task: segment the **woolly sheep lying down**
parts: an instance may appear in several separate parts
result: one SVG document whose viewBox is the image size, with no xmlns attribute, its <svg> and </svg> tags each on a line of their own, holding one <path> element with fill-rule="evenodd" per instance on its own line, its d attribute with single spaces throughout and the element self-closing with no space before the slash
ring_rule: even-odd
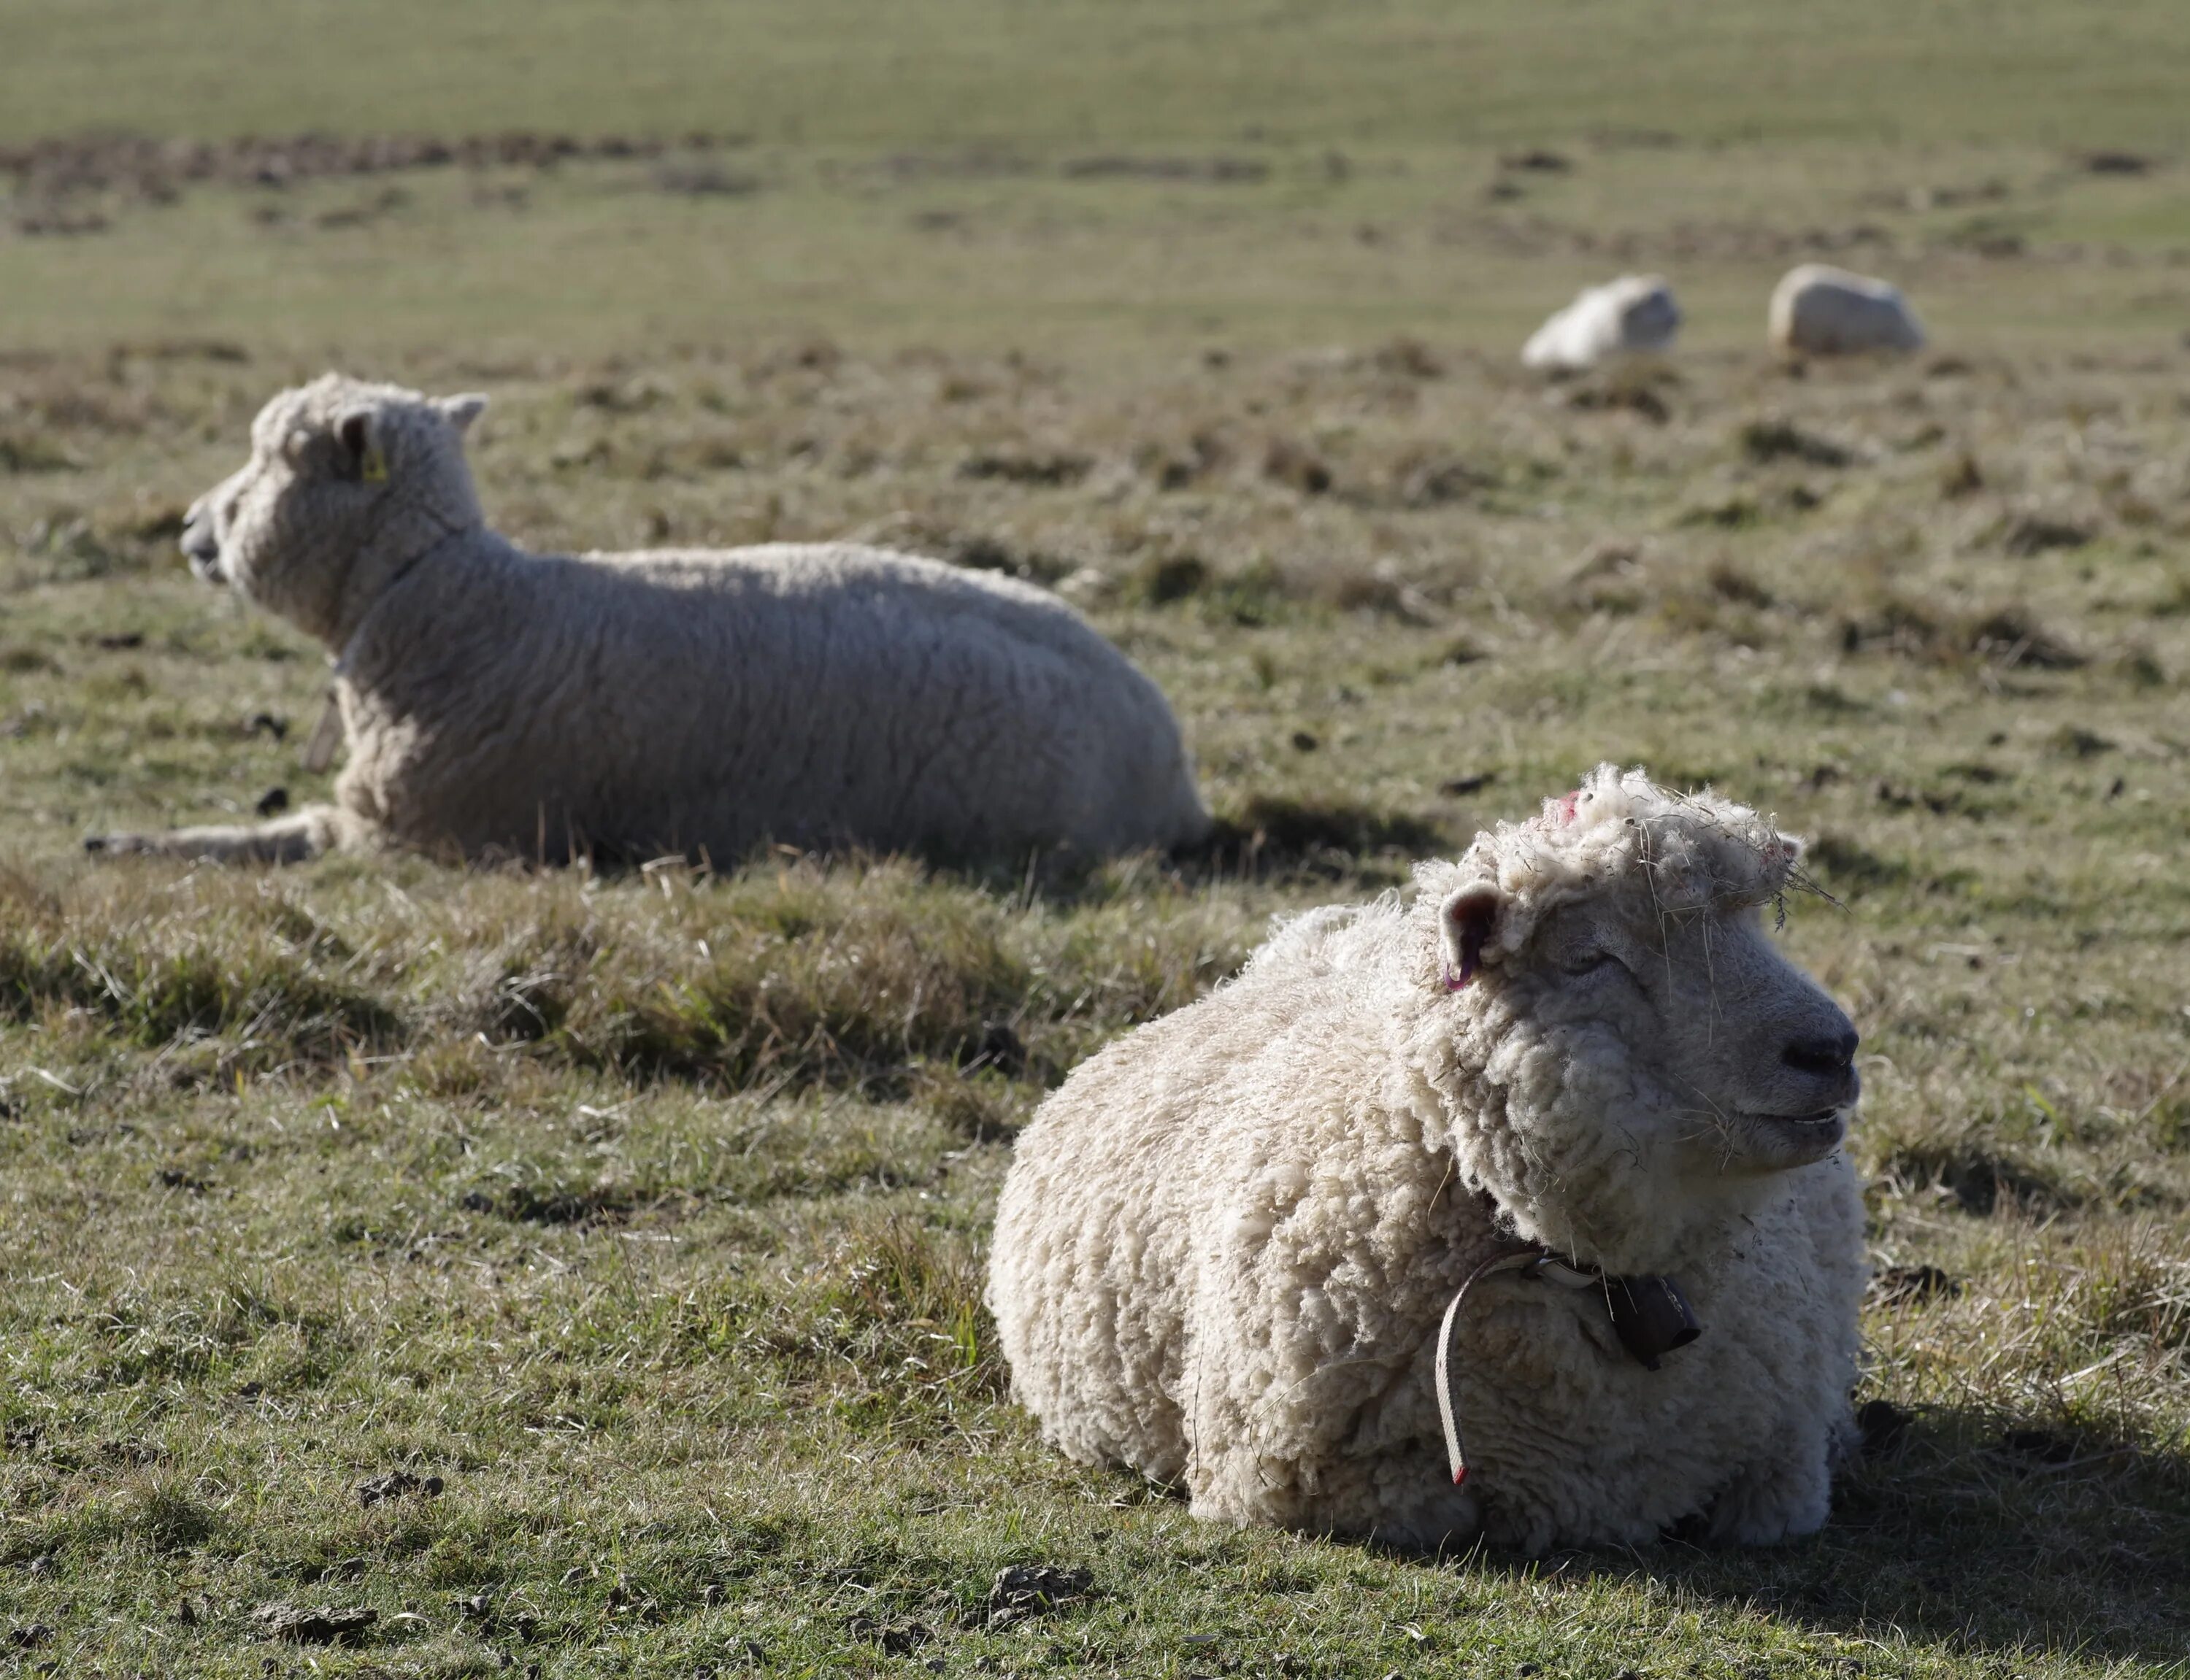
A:
<svg viewBox="0 0 2190 1680">
<path fill-rule="evenodd" d="M 1484 1537 L 1524 1548 L 1646 1542 L 1692 1517 L 1722 1541 L 1762 1544 L 1817 1530 L 1827 1518 L 1830 1466 L 1847 1439 L 1865 1262 L 1858 1184 L 1840 1147 L 1859 1092 L 1847 1018 L 1774 947 L 1760 916 L 1792 883 L 1801 847 L 1748 809 L 1708 795 L 1681 797 L 1608 765 L 1534 820 L 1482 834 L 1459 863 L 1423 865 L 1415 899 L 1314 911 L 1281 927 L 1231 984 L 1111 1046 L 1074 1072 L 1020 1137 L 997 1214 L 988 1290 L 1017 1394 L 1068 1456 L 1185 1485 L 1198 1517 L 1360 1536 L 1426 1549 Z M 1635 1303 L 1675 1305 L 1681 1293 L 1703 1330 L 1688 1346 L 1677 1318 L 1631 1345 Z M 1439 1343 L 1449 1317 L 1449 1397 L 1460 1451 L 1450 1454 L 1439 1407 Z"/>
<path fill-rule="evenodd" d="M 1667 351 L 1672 345 L 1683 318 L 1670 286 L 1660 277 L 1629 275 L 1582 291 L 1574 300 L 1549 318 L 1525 343 L 1521 356 L 1524 366 L 1550 371 L 1579 371 L 1617 355 Z"/>
<path fill-rule="evenodd" d="M 485 398 L 439 399 L 332 375 L 273 399 L 253 424 L 252 460 L 191 509 L 182 545 L 200 574 L 302 627 L 336 654 L 336 690 L 350 751 L 335 803 L 263 825 L 94 838 L 91 849 L 290 862 L 329 847 L 392 841 L 430 850 L 565 860 L 577 852 L 740 854 L 761 840 L 1000 856 L 1058 845 L 1092 852 L 1192 843 L 1210 826 L 1175 720 L 1161 693 L 1069 607 L 1030 585 L 872 548 L 837 543 L 565 557 L 530 555 L 485 527 L 461 442 Z"/>
<path fill-rule="evenodd" d="M 1900 291 L 1889 283 L 1827 264 L 1808 263 L 1790 269 L 1775 286 L 1767 308 L 1767 335 L 1773 347 L 1784 352 L 1828 355 L 1881 351 L 1909 352 L 1924 347 L 1924 331 Z"/>
</svg>

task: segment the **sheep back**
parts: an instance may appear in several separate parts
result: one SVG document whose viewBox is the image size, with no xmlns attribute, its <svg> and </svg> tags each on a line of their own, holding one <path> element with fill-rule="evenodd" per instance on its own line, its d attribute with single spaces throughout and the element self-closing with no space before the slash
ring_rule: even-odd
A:
<svg viewBox="0 0 2190 1680">
<path fill-rule="evenodd" d="M 343 653 L 338 686 L 351 750 L 337 797 L 365 823 L 412 845 L 559 858 L 581 847 L 739 854 L 761 840 L 993 855 L 1061 844 L 1092 852 L 1193 841 L 1208 827 L 1175 721 L 1156 687 L 1066 603 L 1030 585 L 854 545 L 778 545 L 732 551 L 539 557 L 482 530 L 392 584 Z"/>
</svg>

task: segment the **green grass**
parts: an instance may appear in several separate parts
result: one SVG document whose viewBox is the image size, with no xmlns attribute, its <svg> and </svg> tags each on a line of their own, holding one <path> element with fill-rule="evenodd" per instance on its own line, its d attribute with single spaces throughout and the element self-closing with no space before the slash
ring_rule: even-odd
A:
<svg viewBox="0 0 2190 1680">
<path fill-rule="evenodd" d="M 213 1675 L 1031 1673 L 1739 1677 L 2182 1674 L 2190 1623 L 2190 902 L 2179 861 L 2190 808 L 2190 428 L 2180 8 L 1716 8 L 1706 22 L 1668 7 L 480 7 L 0 4 L 0 140 L 67 137 L 68 170 L 0 174 L 0 1672 Z M 1341 1543 L 1203 1528 L 1162 1491 L 1059 1462 L 1007 1400 L 979 1296 L 986 1223 L 1017 1127 L 1079 1058 L 1234 969 L 1274 912 L 1377 891 L 1604 757 L 1719 786 L 1808 834 L 1824 885 L 1785 935 L 1864 1029 L 1875 1294 L 1863 1391 L 1914 1414 L 1904 1440 L 1851 1469 L 1824 1534 L 1784 1551 L 1410 1560 Z M 324 795 L 298 762 L 326 680 L 319 651 L 190 580 L 173 550 L 182 506 L 235 465 L 264 396 L 328 365 L 494 397 L 474 456 L 491 517 L 525 541 L 566 548 L 860 535 L 1055 583 L 1166 686 L 1234 838 L 1218 861 L 1024 876 L 786 857 L 593 878 L 342 857 L 284 874 L 89 864 L 77 839 Z M 1937 342 L 1913 362 L 1787 371 L 1761 354 L 1762 300 L 1778 271 L 1821 251 L 1906 283 Z M 1524 381 L 1513 348 L 1576 285 L 1631 266 L 1670 273 L 1691 316 L 1671 376 Z M 730 137 L 658 155 L 248 179 L 301 132 Z M 989 1615 L 996 1571 L 1032 1562 L 1090 1570 L 1088 1597 L 1024 1621 Z M 143 174 L 100 130 L 274 141 L 213 154 L 215 179 Z M 270 1642 L 251 1616 L 276 1602 L 377 1611 L 355 1649 Z M 364 1505 L 357 1485 L 397 1470 L 442 1482 Z M 2092 174 L 2085 151 L 2149 153 L 2144 174 Z"/>
<path fill-rule="evenodd" d="M 2090 175 L 2062 150 L 2027 141 L 1892 148 L 1875 142 L 1645 145 L 1556 132 L 1567 173 L 1506 169 L 1498 144 L 1309 144 L 1266 140 L 1185 151 L 1151 141 L 1039 151 L 997 174 L 979 153 L 751 146 L 712 149 L 691 161 L 587 160 L 542 167 L 446 167 L 267 185 L 170 183 L 150 200 L 128 183 L 65 189 L 26 177 L 10 206 L 19 227 L 92 227 L 0 239 L 0 287 L 12 301 L 7 345 L 94 354 L 116 343 L 240 342 L 304 367 L 330 358 L 388 364 L 432 345 L 492 371 L 534 365 L 543 352 L 650 359 L 687 347 L 737 348 L 824 331 L 852 348 L 1065 354 L 1100 369 L 1126 348 L 1187 354 L 1206 346 L 1296 350 L 1410 334 L 1506 355 L 1556 303 L 1622 267 L 1667 270 L 1679 285 L 1694 347 L 1755 346 L 1772 281 L 1790 263 L 1823 254 L 1889 273 L 1909 288 L 1931 328 L 1960 345 L 2132 348 L 2170 342 L 2186 315 L 2189 172 L 2169 167 L 2132 178 Z M 1258 178 L 1170 178 L 1159 172 L 1233 164 L 1265 171 Z M 1973 247 L 1997 222 L 2023 243 L 2010 255 Z M 1075 167 L 1121 161 L 1143 174 L 1075 174 Z M 738 189 L 695 193 L 673 184 L 712 177 Z M 1973 206 L 1924 196 L 1999 191 Z"/>
<path fill-rule="evenodd" d="M 1959 3 L 1915 8 L 1864 0 L 1791 12 L 1754 3 L 1704 12 L 1666 0 L 1494 0 L 1461 10 L 1420 0 L 1376 0 L 1342 8 L 1264 0 L 1188 8 L 1138 0 L 743 0 L 699 8 L 674 0 L 538 0 L 524 6 L 389 0 L 369 8 L 206 0 L 183 8 L 129 0 L 8 0 L 0 14 L 11 48 L 0 76 L 0 138 L 20 140 L 119 125 L 195 137 L 320 128 L 477 133 L 524 127 L 672 134 L 696 128 L 742 131 L 768 143 L 877 147 L 988 142 L 1018 147 L 1224 143 L 1253 131 L 1313 144 L 1535 139 L 1594 125 L 1725 140 L 1756 135 L 1927 142 L 2012 137 L 2051 144 L 2178 144 L 2182 133 L 2176 67 L 2190 43 L 2190 22 L 2166 0 L 2131 0 L 2094 18 L 2072 7 Z"/>
</svg>

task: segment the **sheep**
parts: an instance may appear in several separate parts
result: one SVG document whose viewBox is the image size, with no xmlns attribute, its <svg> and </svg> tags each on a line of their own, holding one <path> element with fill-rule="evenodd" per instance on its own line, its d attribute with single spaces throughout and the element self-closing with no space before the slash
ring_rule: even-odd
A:
<svg viewBox="0 0 2190 1680">
<path fill-rule="evenodd" d="M 254 421 L 251 461 L 190 509 L 181 545 L 201 575 L 299 626 L 331 651 L 348 757 L 334 799 L 265 824 L 92 837 L 91 850 L 283 862 L 390 843 L 472 858 L 511 856 L 548 861 L 677 851 L 732 859 L 763 841 L 1016 858 L 1056 846 L 1086 853 L 1189 846 L 1211 829 L 1176 720 L 1160 690 L 1069 606 L 1035 585 L 884 550 L 841 543 L 558 557 L 529 554 L 485 526 L 462 444 L 485 398 L 439 398 L 332 375 L 273 398 Z"/>
<path fill-rule="evenodd" d="M 987 1293 L 1016 1395 L 1064 1454 L 1185 1487 L 1195 1516 L 1430 1549 L 1482 1540 L 1524 1549 L 1648 1543 L 1684 1519 L 1728 1543 L 1767 1543 L 1815 1530 L 1827 1518 L 1830 1470 L 1849 1443 L 1865 1247 L 1858 1181 L 1840 1148 L 1858 1096 L 1854 1031 L 1838 1007 L 1774 948 L 1759 912 L 1800 884 L 1800 842 L 1710 792 L 1683 797 L 1607 764 L 1534 819 L 1480 834 L 1461 860 L 1420 865 L 1416 897 L 1316 911 L 1280 926 L 1233 981 L 1080 1066 L 1020 1134 L 996 1216 Z"/>
<path fill-rule="evenodd" d="M 1618 354 L 1661 352 L 1671 348 L 1683 319 L 1671 287 L 1662 277 L 1629 275 L 1582 291 L 1574 301 L 1549 318 L 1526 342 L 1520 358 L 1526 367 L 1552 372 L 1580 371 Z"/>
<path fill-rule="evenodd" d="M 1770 343 L 1782 353 L 1830 355 L 1876 351 L 1912 352 L 1921 348 L 1926 340 L 1921 326 L 1898 290 L 1886 282 L 1824 264 L 1806 263 L 1790 270 L 1774 287 L 1767 310 L 1767 329 Z"/>
</svg>

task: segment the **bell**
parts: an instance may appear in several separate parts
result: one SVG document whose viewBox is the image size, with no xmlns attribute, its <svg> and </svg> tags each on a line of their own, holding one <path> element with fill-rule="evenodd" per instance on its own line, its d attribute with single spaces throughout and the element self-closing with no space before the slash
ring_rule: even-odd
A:
<svg viewBox="0 0 2190 1680">
<path fill-rule="evenodd" d="M 1605 1279 L 1606 1298 L 1612 1325 L 1624 1348 L 1648 1370 L 1657 1371 L 1664 1355 L 1690 1343 L 1700 1335 L 1702 1327 L 1679 1286 L 1669 1276 L 1645 1276 Z"/>
</svg>

